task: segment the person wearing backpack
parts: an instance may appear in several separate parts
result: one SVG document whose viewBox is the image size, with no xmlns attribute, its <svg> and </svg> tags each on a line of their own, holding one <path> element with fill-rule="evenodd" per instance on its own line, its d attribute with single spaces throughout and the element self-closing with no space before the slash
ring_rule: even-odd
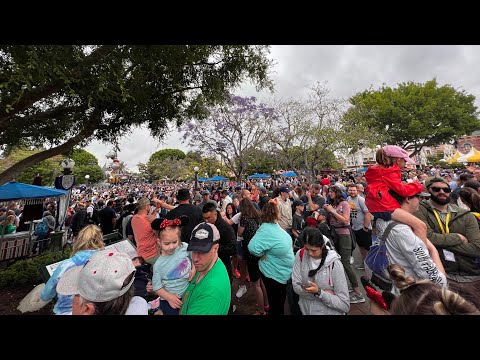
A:
<svg viewBox="0 0 480 360">
<path fill-rule="evenodd" d="M 347 281 L 341 258 L 335 250 L 330 250 L 326 247 L 324 237 L 319 229 L 308 227 L 303 232 L 303 236 L 305 244 L 304 248 L 300 249 L 295 256 L 292 277 L 293 289 L 299 296 L 299 300 L 298 304 L 303 315 L 343 315 L 349 312 L 350 306 L 350 299 Z"/>
<path fill-rule="evenodd" d="M 393 221 L 385 221 L 380 218 L 376 220 L 377 237 L 386 243 L 386 252 L 389 264 L 397 264 L 404 268 L 406 276 L 412 276 L 415 280 L 427 279 L 444 287 L 447 286 L 445 271 L 438 252 L 434 245 L 428 240 L 427 245 L 415 234 L 410 226 L 402 223 L 397 223 L 389 228 L 389 232 L 384 237 L 384 232 L 387 232 L 388 227 Z M 419 209 L 420 198 L 431 196 L 426 192 L 420 192 L 414 196 L 403 197 L 390 189 L 390 194 L 400 205 L 401 209 L 412 214 Z M 399 293 L 394 287 L 391 292 Z M 370 265 L 367 258 L 365 262 L 368 267 Z"/>
</svg>

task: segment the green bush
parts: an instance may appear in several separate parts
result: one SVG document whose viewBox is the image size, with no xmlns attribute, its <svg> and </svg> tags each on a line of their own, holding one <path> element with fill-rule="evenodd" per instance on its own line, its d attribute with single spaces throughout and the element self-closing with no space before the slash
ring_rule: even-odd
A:
<svg viewBox="0 0 480 360">
<path fill-rule="evenodd" d="M 70 257 L 70 252 L 64 251 L 66 252 L 60 252 L 48 253 L 36 257 L 23 260 L 18 260 L 13 264 L 4 270 L 0 270 L 0 288 L 13 287 L 29 284 L 35 285 L 43 282 L 39 270 L 40 268 L 52 263 L 60 261 Z"/>
</svg>

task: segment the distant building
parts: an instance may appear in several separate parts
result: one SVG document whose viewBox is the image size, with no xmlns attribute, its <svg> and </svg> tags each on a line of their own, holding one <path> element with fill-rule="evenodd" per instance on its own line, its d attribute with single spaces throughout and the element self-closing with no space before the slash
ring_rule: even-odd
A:
<svg viewBox="0 0 480 360">
<path fill-rule="evenodd" d="M 354 153 L 346 155 L 344 159 L 343 168 L 347 170 L 354 170 L 369 166 L 375 164 L 375 157 L 376 149 L 366 147 L 362 147 Z"/>
<path fill-rule="evenodd" d="M 470 135 L 464 136 L 460 138 L 458 138 L 456 142 L 457 148 L 460 152 L 464 153 L 468 153 L 471 149 L 473 147 L 477 149 L 478 150 L 480 150 L 480 131 L 475 131 Z"/>
</svg>

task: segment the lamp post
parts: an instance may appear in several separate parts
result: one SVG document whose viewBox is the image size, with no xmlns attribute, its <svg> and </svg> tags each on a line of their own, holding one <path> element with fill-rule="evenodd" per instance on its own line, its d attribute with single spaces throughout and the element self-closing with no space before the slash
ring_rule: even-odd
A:
<svg viewBox="0 0 480 360">
<path fill-rule="evenodd" d="M 198 186 L 198 176 L 199 168 L 200 167 L 196 166 L 194 168 L 195 177 L 194 190 L 197 190 Z"/>
<path fill-rule="evenodd" d="M 86 174 L 88 175 L 85 175 L 86 183 L 87 188 L 88 186 L 88 181 L 90 177 L 90 175 Z"/>
<path fill-rule="evenodd" d="M 71 190 L 74 184 L 75 180 L 75 176 L 71 174 L 75 163 L 73 159 L 63 159 L 60 163 L 63 169 L 63 175 L 55 178 L 55 188 L 63 190 L 67 190 L 69 192 L 64 196 L 60 197 L 57 204 L 57 209 L 56 216 L 57 226 L 60 230 L 63 227 L 66 217 L 71 194 Z"/>
</svg>

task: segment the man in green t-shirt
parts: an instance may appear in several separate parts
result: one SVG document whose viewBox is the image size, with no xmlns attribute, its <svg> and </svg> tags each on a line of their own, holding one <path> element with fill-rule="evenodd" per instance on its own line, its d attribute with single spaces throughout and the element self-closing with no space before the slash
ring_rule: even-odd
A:
<svg viewBox="0 0 480 360">
<path fill-rule="evenodd" d="M 197 272 L 190 282 L 186 290 L 182 300 L 183 304 L 179 315 L 227 315 L 229 309 L 231 298 L 231 290 L 230 283 L 227 271 L 223 263 L 218 257 L 219 242 L 220 236 L 219 232 L 215 225 L 206 222 L 198 224 L 193 230 L 192 234 L 187 250 L 192 252 L 192 260 Z"/>
</svg>

